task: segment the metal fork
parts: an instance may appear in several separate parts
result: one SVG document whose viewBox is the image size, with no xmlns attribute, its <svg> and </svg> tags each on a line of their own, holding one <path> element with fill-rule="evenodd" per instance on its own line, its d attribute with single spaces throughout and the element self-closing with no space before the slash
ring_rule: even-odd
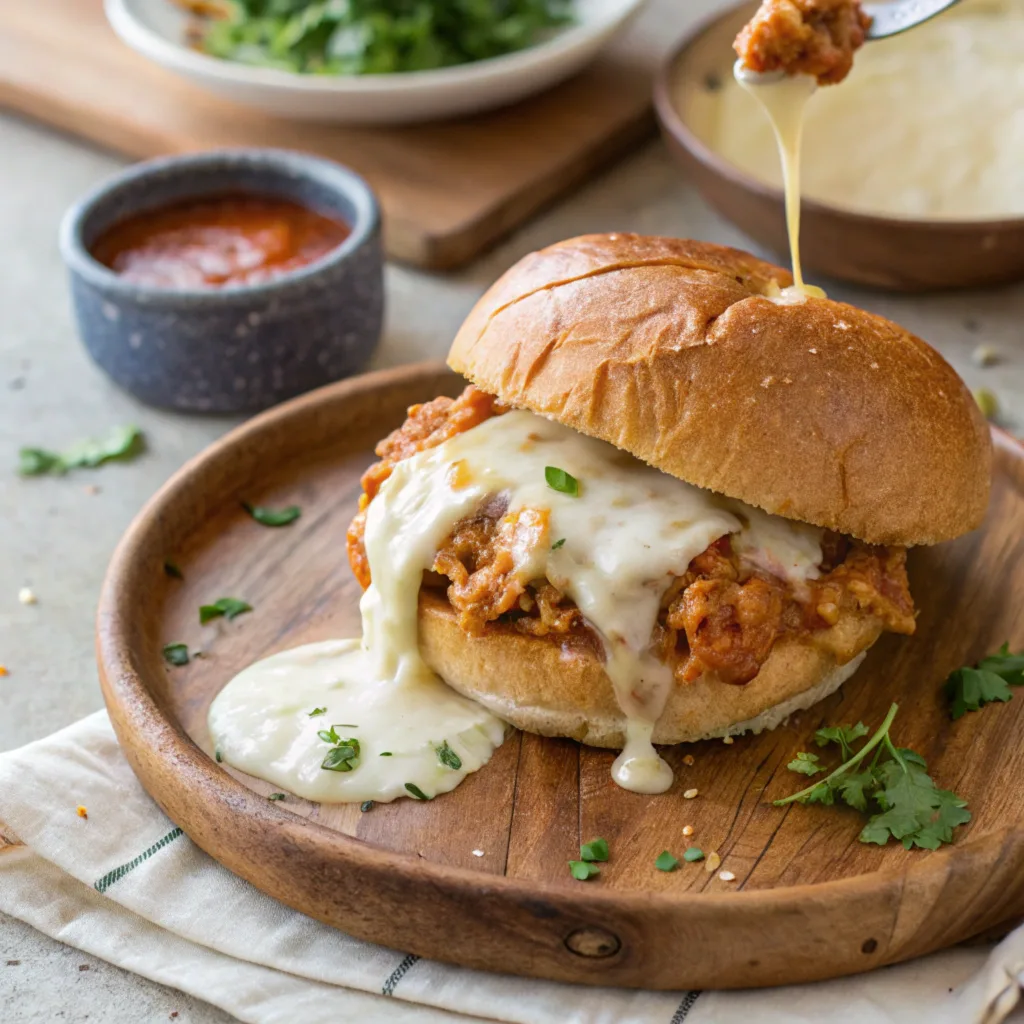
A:
<svg viewBox="0 0 1024 1024">
<path fill-rule="evenodd" d="M 898 34 L 928 20 L 952 6 L 960 0 L 900 0 L 890 3 L 866 3 L 862 5 L 863 11 L 874 19 L 866 34 L 867 40 L 875 40 Z"/>
</svg>

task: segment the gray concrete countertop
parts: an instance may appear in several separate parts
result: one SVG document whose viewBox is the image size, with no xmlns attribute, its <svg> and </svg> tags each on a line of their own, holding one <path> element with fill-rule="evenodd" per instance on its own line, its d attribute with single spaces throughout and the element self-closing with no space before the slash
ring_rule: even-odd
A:
<svg viewBox="0 0 1024 1024">
<path fill-rule="evenodd" d="M 0 661 L 11 673 L 0 679 L 0 752 L 53 732 L 102 706 L 93 660 L 93 611 L 108 557 L 131 519 L 160 484 L 186 460 L 235 424 L 232 419 L 178 416 L 145 408 L 117 389 L 91 364 L 75 337 L 55 234 L 63 210 L 86 189 L 120 166 L 120 161 L 21 121 L 0 118 L 0 464 Z M 655 142 L 522 230 L 463 273 L 442 277 L 390 266 L 387 273 L 388 321 L 377 365 L 443 356 L 460 321 L 487 284 L 518 257 L 536 247 L 582 232 L 614 230 L 689 236 L 750 247 L 737 231 L 706 208 Z M 222 1012 L 55 943 L 12 919 L 0 917 L 0 1004 L 5 1022 L 100 1020 L 120 1024 L 165 1020 L 176 1010 L 178 1023 L 213 1024 L 231 1019 Z M 891 317 L 938 347 L 972 386 L 993 389 L 1011 426 L 1024 426 L 1024 287 L 917 297 L 896 296 L 825 282 L 829 294 Z M 60 446 L 128 421 L 141 425 L 149 441 L 149 453 L 133 463 L 55 479 L 20 479 L 12 473 L 19 445 Z M 996 347 L 1003 359 L 990 369 L 974 366 L 970 354 L 982 342 Z M 17 591 L 26 585 L 37 593 L 38 605 L 21 606 Z"/>
</svg>

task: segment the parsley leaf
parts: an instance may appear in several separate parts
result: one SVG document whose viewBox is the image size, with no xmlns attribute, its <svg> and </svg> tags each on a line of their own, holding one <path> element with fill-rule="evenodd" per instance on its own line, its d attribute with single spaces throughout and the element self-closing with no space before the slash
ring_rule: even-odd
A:
<svg viewBox="0 0 1024 1024">
<path fill-rule="evenodd" d="M 375 806 L 375 802 L 372 800 L 365 800 L 360 805 L 360 810 L 365 813 L 370 810 Z"/>
<path fill-rule="evenodd" d="M 660 871 L 667 872 L 673 871 L 679 865 L 679 860 L 666 850 L 659 854 L 655 861 L 655 868 Z"/>
<path fill-rule="evenodd" d="M 164 646 L 162 652 L 164 659 L 171 665 L 178 667 L 183 666 L 188 664 L 190 659 L 187 645 L 183 643 L 172 643 Z"/>
<path fill-rule="evenodd" d="M 927 772 L 927 764 L 920 754 L 893 744 L 889 733 L 898 708 L 894 703 L 879 729 L 855 752 L 852 744 L 869 733 L 862 723 L 819 730 L 815 738 L 822 746 L 835 742 L 844 754 L 844 761 L 822 780 L 791 796 L 774 802 L 778 807 L 794 802 L 832 804 L 838 799 L 869 817 L 859 836 L 861 842 L 885 845 L 891 838 L 900 841 L 907 850 L 916 847 L 933 850 L 952 841 L 954 828 L 971 820 L 965 801 L 952 792 L 938 788 Z M 799 754 L 788 767 L 802 772 L 810 760 L 817 761 L 816 755 Z M 862 771 L 861 765 L 873 750 L 876 754 Z"/>
<path fill-rule="evenodd" d="M 555 542 L 550 546 L 552 551 L 560 549 L 566 542 L 566 538 L 561 538 Z"/>
<path fill-rule="evenodd" d="M 683 854 L 683 860 L 689 863 L 696 862 L 703 860 L 705 855 L 701 849 L 697 847 L 688 847 Z"/>
<path fill-rule="evenodd" d="M 793 760 L 788 763 L 787 768 L 794 772 L 811 776 L 825 770 L 816 763 L 820 760 L 817 754 L 805 752 L 799 752 Z"/>
<path fill-rule="evenodd" d="M 427 796 L 420 788 L 413 783 L 407 782 L 405 785 L 405 789 L 414 797 L 418 800 L 425 801 L 432 799 L 433 798 Z"/>
<path fill-rule="evenodd" d="M 106 438 L 98 441 L 90 439 L 77 442 L 61 453 L 37 448 L 20 448 L 18 471 L 22 476 L 33 476 L 51 473 L 61 475 L 74 468 L 95 468 L 109 461 L 130 459 L 144 451 L 144 438 L 139 428 L 135 426 L 116 427 Z"/>
<path fill-rule="evenodd" d="M 268 796 L 268 800 L 276 802 L 277 801 L 282 801 L 286 799 L 286 794 L 278 792 L 277 793 L 273 793 Z"/>
<path fill-rule="evenodd" d="M 969 711 L 978 711 L 986 704 L 994 702 L 1008 702 L 1012 697 L 1010 687 L 1024 685 L 1024 652 L 1011 655 L 1008 643 L 1004 643 L 997 653 L 984 658 L 976 667 L 965 666 L 952 672 L 944 683 L 943 690 L 950 704 L 950 713 L 953 720 L 957 720 Z"/>
<path fill-rule="evenodd" d="M 458 770 L 462 768 L 462 761 L 458 754 L 451 748 L 446 739 L 441 746 L 435 749 L 441 764 L 453 770 Z"/>
<path fill-rule="evenodd" d="M 581 844 L 580 851 L 581 860 L 588 862 L 598 861 L 603 862 L 607 861 L 609 857 L 609 848 L 606 840 L 602 838 L 597 838 L 587 843 Z"/>
<path fill-rule="evenodd" d="M 585 881 L 600 874 L 600 869 L 593 863 L 581 860 L 570 860 L 568 863 L 572 877 L 577 880 L 581 881 Z"/>
<path fill-rule="evenodd" d="M 327 711 L 327 707 L 317 707 L 307 714 L 309 718 L 316 717 L 324 715 Z"/>
<path fill-rule="evenodd" d="M 547 485 L 554 490 L 575 497 L 579 496 L 579 482 L 569 472 L 557 467 L 547 466 L 544 471 Z"/>
<path fill-rule="evenodd" d="M 321 764 L 321 769 L 340 772 L 350 772 L 357 766 L 360 752 L 360 742 L 355 738 L 337 739 L 337 745 L 330 749 Z"/>
<path fill-rule="evenodd" d="M 256 522 L 268 527 L 281 527 L 289 525 L 301 517 L 301 509 L 297 506 L 290 506 L 280 509 L 274 509 L 263 506 L 255 506 L 243 501 L 242 506 Z"/>
<path fill-rule="evenodd" d="M 199 610 L 200 623 L 205 624 L 214 619 L 221 617 L 225 617 L 230 621 L 242 614 L 253 610 L 249 604 L 236 598 L 226 597 L 217 600 L 211 604 L 201 606 Z"/>
</svg>

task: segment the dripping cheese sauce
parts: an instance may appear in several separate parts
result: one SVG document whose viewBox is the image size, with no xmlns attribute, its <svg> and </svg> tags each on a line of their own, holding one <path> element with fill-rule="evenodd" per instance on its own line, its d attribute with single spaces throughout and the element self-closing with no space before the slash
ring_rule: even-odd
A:
<svg viewBox="0 0 1024 1024">
<path fill-rule="evenodd" d="M 266 282 L 316 262 L 340 245 L 350 235 L 350 226 L 335 218 L 278 197 L 239 194 L 208 197 L 174 204 L 133 216 L 106 230 L 91 247 L 93 257 L 129 281 L 145 286 L 173 289 L 220 288 Z"/>
<path fill-rule="evenodd" d="M 364 542 L 371 578 L 361 602 L 363 639 L 310 646 L 279 654 L 240 673 L 214 701 L 208 722 L 223 761 L 301 796 L 320 801 L 388 800 L 411 793 L 410 783 L 428 798 L 452 788 L 486 762 L 505 734 L 501 719 L 446 687 L 423 660 L 418 643 L 418 598 L 422 579 L 453 528 L 498 492 L 507 496 L 509 515 L 522 508 L 546 513 L 542 536 L 519 552 L 516 570 L 525 579 L 548 577 L 573 599 L 603 646 L 606 668 L 627 723 L 625 748 L 615 763 L 612 776 L 623 787 L 648 794 L 665 791 L 673 774 L 651 745 L 651 735 L 674 681 L 671 668 L 653 655 L 651 644 L 661 599 L 669 585 L 715 540 L 728 534 L 746 557 L 798 585 L 819 576 L 822 530 L 778 517 L 700 489 L 654 469 L 614 447 L 528 412 L 514 411 L 490 418 L 396 464 L 366 509 Z M 319 767 L 330 746 L 319 734 L 336 723 L 337 735 L 360 741 L 360 759 L 354 770 L 338 773 Z M 580 482 L 577 496 L 554 491 L 545 481 L 545 467 L 559 466 Z M 443 765 L 437 752 L 445 744 L 458 755 L 459 770 Z"/>
</svg>

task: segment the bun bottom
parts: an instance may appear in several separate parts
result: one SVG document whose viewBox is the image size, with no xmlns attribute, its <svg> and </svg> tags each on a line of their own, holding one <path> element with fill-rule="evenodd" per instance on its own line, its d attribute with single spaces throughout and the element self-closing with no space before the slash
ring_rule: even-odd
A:
<svg viewBox="0 0 1024 1024">
<path fill-rule="evenodd" d="M 621 748 L 625 741 L 625 720 L 599 658 L 590 647 L 574 640 L 552 636 L 537 638 L 499 624 L 490 624 L 481 636 L 469 636 L 459 627 L 457 615 L 443 595 L 424 591 L 420 598 L 419 626 L 421 651 L 428 664 L 455 690 L 483 705 L 494 714 L 520 729 L 546 736 L 568 737 L 590 746 Z M 653 734 L 654 743 L 673 744 L 773 729 L 793 713 L 809 707 L 829 695 L 857 670 L 867 650 L 882 633 L 881 623 L 871 615 L 848 614 L 830 629 L 816 632 L 814 643 L 794 638 L 778 641 L 756 677 L 743 686 L 701 678 L 693 683 L 674 686 Z"/>
</svg>

